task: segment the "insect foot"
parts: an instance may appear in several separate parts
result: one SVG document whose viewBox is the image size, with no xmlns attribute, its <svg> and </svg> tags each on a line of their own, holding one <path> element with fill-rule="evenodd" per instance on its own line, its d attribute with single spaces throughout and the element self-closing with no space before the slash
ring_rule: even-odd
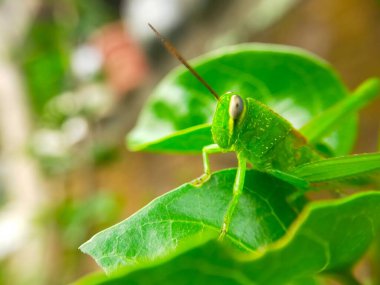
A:
<svg viewBox="0 0 380 285">
<path fill-rule="evenodd" d="M 210 179 L 211 175 L 209 174 L 205 174 L 201 175 L 201 176 L 197 178 L 192 181 L 191 182 L 190 184 L 198 188 L 199 187 L 203 185 L 203 183 L 204 183 Z"/>
<path fill-rule="evenodd" d="M 224 222 L 220 233 L 218 239 L 219 241 L 223 241 L 228 230 L 228 226 L 227 226 L 226 222 Z"/>
</svg>

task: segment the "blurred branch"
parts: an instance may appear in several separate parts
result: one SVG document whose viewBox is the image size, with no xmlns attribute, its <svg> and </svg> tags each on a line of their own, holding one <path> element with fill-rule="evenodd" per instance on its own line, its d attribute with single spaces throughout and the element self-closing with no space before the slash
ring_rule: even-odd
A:
<svg viewBox="0 0 380 285">
<path fill-rule="evenodd" d="M 1 37 L 0 46 L 0 56 L 6 55 L 10 52 L 13 47 L 21 42 L 25 35 L 27 31 L 31 21 L 32 21 L 41 1 L 39 0 L 26 0 L 22 1 L 8 0 L 3 0 L 0 4 L 0 33 Z"/>
<path fill-rule="evenodd" d="M 36 167 L 26 153 L 26 145 L 28 141 L 30 130 L 28 111 L 20 78 L 18 72 L 12 64 L 0 59 L 0 131 L 2 158 L 2 162 L 5 166 L 6 172 L 4 179 L 6 189 L 9 191 L 9 202 L 2 213 L 0 213 L 0 232 L 8 234 L 0 236 L 0 257 L 6 254 L 21 245 L 32 223 L 31 219 L 38 208 L 41 200 L 41 187 L 37 172 Z"/>
<path fill-rule="evenodd" d="M 41 208 L 42 196 L 42 185 L 37 168 L 26 152 L 26 148 L 31 131 L 29 111 L 20 73 L 15 64 L 10 61 L 12 50 L 21 43 L 36 12 L 40 1 L 36 0 L 26 0 L 22 1 L 4 0 L 0 6 L 0 33 L 1 37 L 0 46 L 0 128 L 1 162 L 6 170 L 6 174 L 3 178 L 6 190 L 9 194 L 8 202 L 0 214 L 0 258 L 17 251 L 11 261 L 11 273 L 26 272 L 25 276 L 16 275 L 18 280 L 31 277 L 39 264 L 37 259 L 41 257 L 42 242 L 37 240 L 33 221 L 37 212 Z"/>
</svg>

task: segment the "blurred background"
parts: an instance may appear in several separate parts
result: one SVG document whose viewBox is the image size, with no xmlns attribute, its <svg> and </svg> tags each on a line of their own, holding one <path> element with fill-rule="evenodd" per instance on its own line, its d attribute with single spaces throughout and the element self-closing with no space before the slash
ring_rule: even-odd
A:
<svg viewBox="0 0 380 285">
<path fill-rule="evenodd" d="M 125 146 L 125 135 L 134 125 L 140 109 L 154 87 L 167 72 L 178 64 L 161 46 L 147 26 L 148 21 L 172 40 L 185 57 L 189 59 L 222 46 L 244 42 L 261 42 L 287 44 L 304 48 L 326 59 L 337 69 L 346 85 L 352 89 L 369 76 L 380 76 L 380 0 L 240 0 L 236 1 L 176 0 L 63 0 L 59 1 L 37 0 L 0 0 L 0 284 L 65 284 L 99 268 L 89 257 L 79 252 L 78 246 L 100 230 L 126 218 L 155 197 L 202 174 L 201 156 L 178 156 L 127 152 Z M 380 99 L 362 111 L 359 138 L 355 152 L 375 151 L 378 136 Z M 234 158 L 227 156 L 212 157 L 213 169 L 235 165 Z"/>
</svg>

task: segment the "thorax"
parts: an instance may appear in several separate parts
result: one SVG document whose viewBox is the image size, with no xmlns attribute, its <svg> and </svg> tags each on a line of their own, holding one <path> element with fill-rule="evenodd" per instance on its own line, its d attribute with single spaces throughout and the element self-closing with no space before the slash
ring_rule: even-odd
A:
<svg viewBox="0 0 380 285">
<path fill-rule="evenodd" d="M 247 115 L 237 128 L 237 137 L 234 146 L 235 152 L 242 152 L 245 157 L 252 163 L 255 168 L 264 169 L 268 167 L 286 171 L 301 164 L 315 160 L 320 159 L 318 155 L 310 145 L 308 145 L 306 139 L 285 119 L 270 109 L 270 108 L 254 99 L 247 98 Z"/>
</svg>

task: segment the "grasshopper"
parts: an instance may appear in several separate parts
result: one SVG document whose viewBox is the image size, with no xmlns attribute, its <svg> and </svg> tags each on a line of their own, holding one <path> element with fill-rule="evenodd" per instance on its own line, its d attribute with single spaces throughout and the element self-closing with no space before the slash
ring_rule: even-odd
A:
<svg viewBox="0 0 380 285">
<path fill-rule="evenodd" d="M 250 97 L 246 98 L 232 92 L 228 92 L 220 96 L 189 64 L 166 38 L 161 35 L 153 26 L 148 24 L 162 42 L 166 49 L 172 54 L 208 89 L 218 102 L 213 118 L 211 128 L 212 136 L 215 143 L 203 147 L 202 151 L 204 174 L 192 182 L 196 185 L 200 185 L 208 180 L 211 175 L 209 155 L 216 153 L 236 152 L 238 163 L 237 171 L 233 187 L 233 194 L 224 217 L 220 238 L 224 237 L 228 231 L 232 216 L 243 190 L 246 170 L 248 161 L 257 170 L 267 173 L 292 185 L 299 189 L 301 194 L 312 187 L 312 183 L 343 179 L 380 170 L 380 153 L 373 153 L 329 158 L 318 151 L 315 146 L 321 139 L 332 131 L 338 124 L 344 122 L 345 117 L 356 112 L 379 94 L 380 86 L 380 80 L 375 78 L 370 79 L 363 83 L 353 94 L 323 112 L 299 130 L 297 130 L 284 118 L 259 101 Z"/>
</svg>

